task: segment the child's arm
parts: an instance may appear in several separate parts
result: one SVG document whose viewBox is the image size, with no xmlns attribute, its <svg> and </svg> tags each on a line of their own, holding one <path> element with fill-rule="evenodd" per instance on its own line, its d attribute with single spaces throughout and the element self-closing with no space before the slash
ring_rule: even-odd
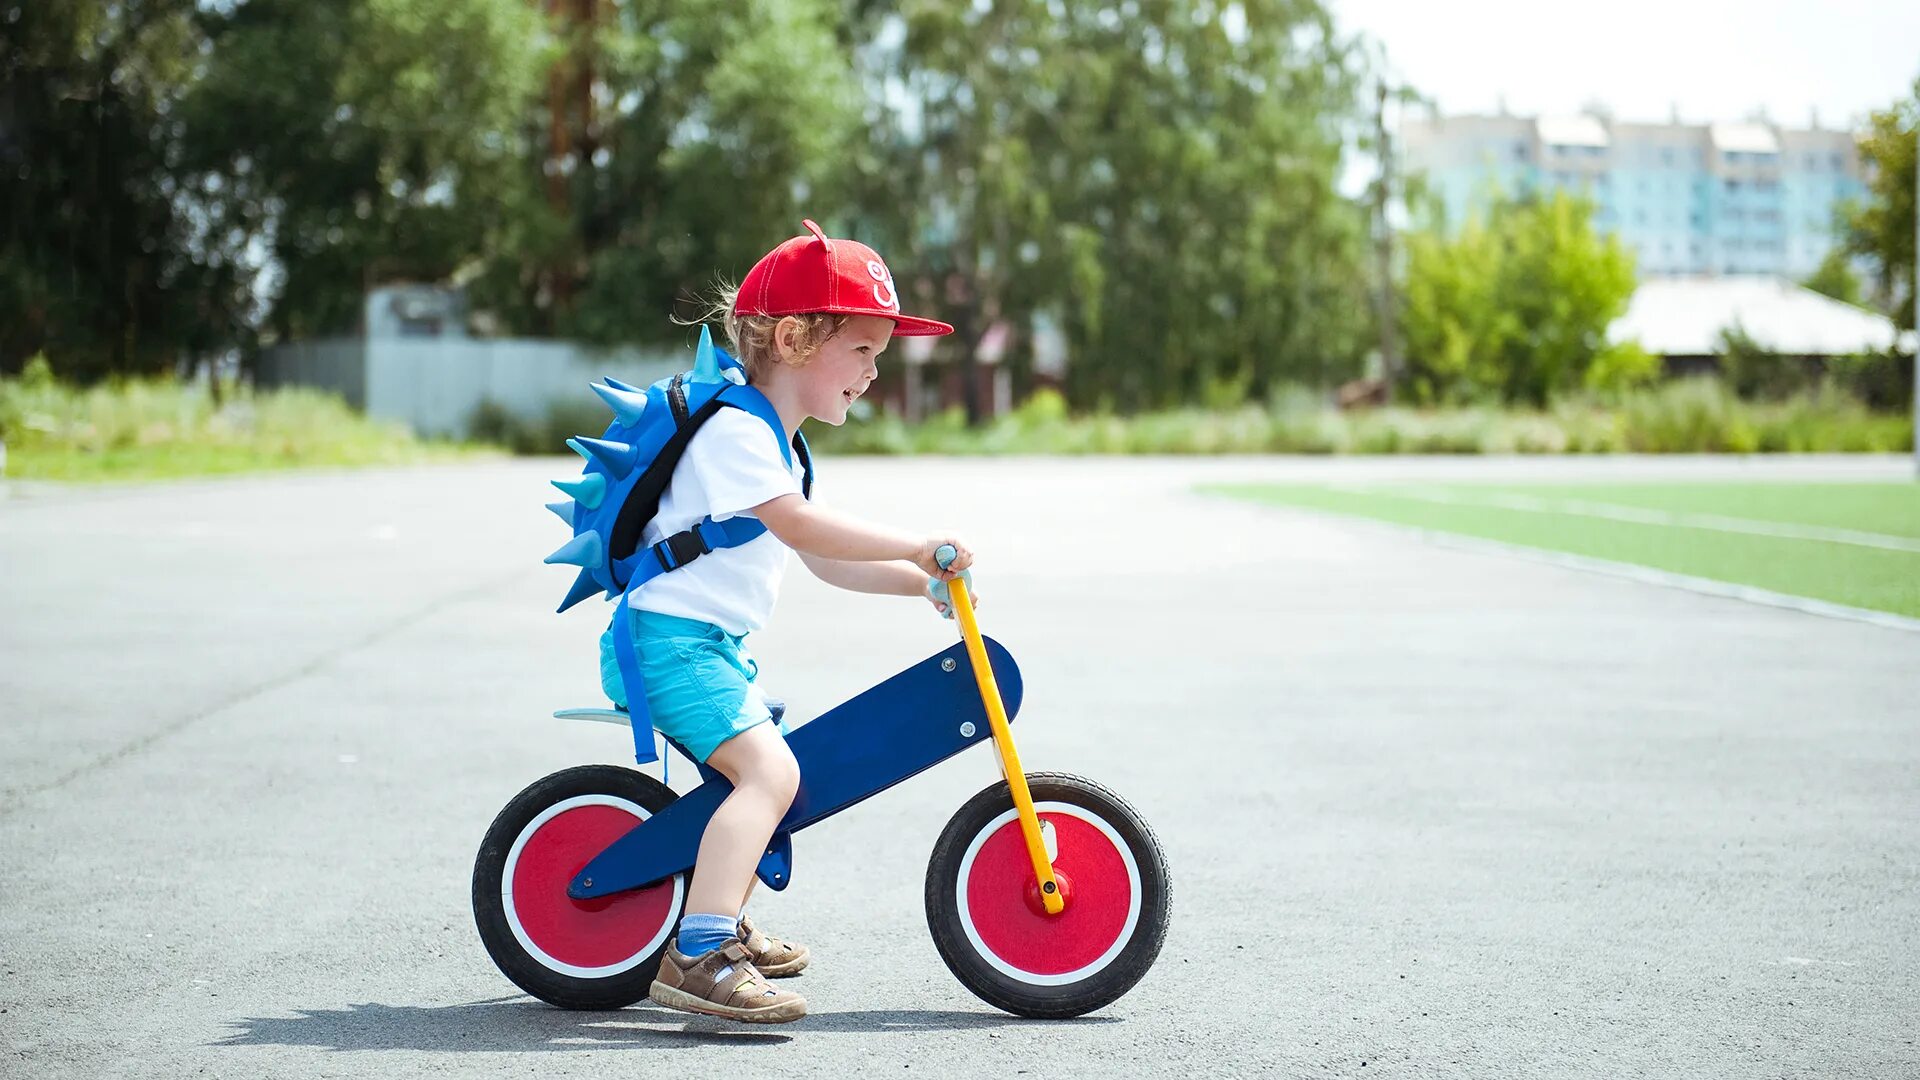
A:
<svg viewBox="0 0 1920 1080">
<path fill-rule="evenodd" d="M 804 555 L 848 563 L 911 562 L 926 576 L 949 581 L 972 564 L 972 552 L 962 541 L 949 535 L 938 535 L 916 540 L 911 535 L 825 509 L 796 494 L 787 494 L 754 507 L 752 512 L 782 543 Z M 941 568 L 935 560 L 935 551 L 943 544 L 952 544 L 959 554 L 948 568 Z M 918 583 L 912 595 L 918 595 Z"/>
<path fill-rule="evenodd" d="M 875 562 L 853 562 L 827 558 L 800 551 L 801 560 L 815 576 L 828 584 L 847 590 L 878 595 L 925 596 L 928 578 L 912 565 L 903 561 Z"/>
</svg>

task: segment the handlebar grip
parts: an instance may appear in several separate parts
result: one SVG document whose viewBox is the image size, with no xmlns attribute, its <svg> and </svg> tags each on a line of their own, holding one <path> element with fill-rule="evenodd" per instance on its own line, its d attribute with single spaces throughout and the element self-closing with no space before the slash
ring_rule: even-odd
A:
<svg viewBox="0 0 1920 1080">
<path fill-rule="evenodd" d="M 957 558 L 957 550 L 952 544 L 943 544 L 936 549 L 935 556 L 936 562 L 942 570 L 948 569 Z"/>
</svg>

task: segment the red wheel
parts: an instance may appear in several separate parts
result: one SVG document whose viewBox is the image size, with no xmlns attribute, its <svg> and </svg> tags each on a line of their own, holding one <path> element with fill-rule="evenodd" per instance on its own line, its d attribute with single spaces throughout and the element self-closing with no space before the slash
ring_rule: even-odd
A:
<svg viewBox="0 0 1920 1080">
<path fill-rule="evenodd" d="M 473 889 L 476 920 L 484 943 L 500 970 L 530 995 L 566 1008 L 618 1008 L 645 997 L 684 904 L 684 875 L 645 888 L 585 901 L 575 900 L 565 891 L 572 877 L 611 842 L 673 801 L 675 794 L 659 782 L 631 770 L 606 766 L 588 766 L 559 772 L 536 783 L 511 801 L 492 824 L 476 861 Z"/>
<path fill-rule="evenodd" d="M 1058 915 L 1045 913 L 1009 790 L 1003 782 L 979 794 L 957 813 L 941 836 L 928 870 L 927 901 L 929 924 L 942 957 L 962 982 L 989 1003 L 1022 1015 L 1056 1017 L 1077 1015 L 1111 1003 L 1134 985 L 1155 959 L 1165 932 L 1170 888 L 1162 854 L 1151 831 L 1126 802 L 1089 780 L 1052 774 L 1035 774 L 1029 782 L 1065 907 Z"/>
</svg>

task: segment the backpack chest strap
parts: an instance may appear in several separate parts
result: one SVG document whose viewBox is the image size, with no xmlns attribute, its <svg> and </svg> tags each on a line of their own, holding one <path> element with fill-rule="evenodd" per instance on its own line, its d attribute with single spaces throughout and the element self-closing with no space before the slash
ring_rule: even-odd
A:
<svg viewBox="0 0 1920 1080">
<path fill-rule="evenodd" d="M 721 522 L 706 517 L 686 530 L 669 536 L 615 564 L 615 577 L 627 581 L 629 591 L 662 574 L 685 565 L 704 555 L 720 549 L 741 546 L 768 532 L 766 526 L 753 517 L 737 516 Z"/>
</svg>

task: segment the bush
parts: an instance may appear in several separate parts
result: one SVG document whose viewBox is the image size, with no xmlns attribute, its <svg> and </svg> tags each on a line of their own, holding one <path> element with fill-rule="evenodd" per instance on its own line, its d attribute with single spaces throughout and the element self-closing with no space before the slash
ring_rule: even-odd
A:
<svg viewBox="0 0 1920 1080">
<path fill-rule="evenodd" d="M 1663 453 L 1690 452 L 1751 452 L 1758 449 L 1758 439 L 1737 397 L 1721 381 L 1710 378 L 1688 378 L 1668 384 L 1650 392 L 1629 396 L 1623 403 L 1625 448 L 1633 451 Z"/>
<path fill-rule="evenodd" d="M 1059 394 L 1041 390 L 1015 410 L 979 428 L 970 428 L 957 407 L 910 426 L 894 415 L 862 406 L 843 427 L 810 426 L 808 436 L 822 452 L 840 454 L 1340 454 L 1532 454 L 1640 452 L 1713 452 L 1898 451 L 1910 440 L 1911 421 L 1905 415 L 1874 412 L 1833 387 L 1768 403 L 1743 402 L 1720 380 L 1704 377 L 1600 397 L 1561 400 L 1548 410 L 1513 410 L 1488 406 L 1419 409 L 1397 406 L 1342 412 L 1328 406 L 1321 395 L 1298 389 L 1275 392 L 1266 407 L 1248 405 L 1224 410 L 1183 409 L 1133 415 L 1071 415 Z M 494 405 L 475 415 L 475 430 L 493 442 L 538 453 L 554 453 L 568 434 L 592 430 L 591 423 L 572 418 L 551 418 L 540 426 L 520 423 Z"/>
<path fill-rule="evenodd" d="M 1825 369 L 1824 362 L 1818 359 L 1780 354 L 1765 349 L 1738 326 L 1721 331 L 1719 358 L 1720 374 L 1735 395 L 1746 400 L 1779 401 L 1795 395 L 1811 393 L 1822 383 Z"/>
<path fill-rule="evenodd" d="M 1646 380 L 1654 372 L 1649 357 L 1635 347 L 1607 345 L 1606 329 L 1626 308 L 1634 290 L 1633 257 L 1618 240 L 1598 232 L 1592 225 L 1593 204 L 1584 199 L 1558 193 L 1547 196 L 1501 196 L 1455 231 L 1434 227 L 1407 235 L 1403 321 L 1407 374 L 1397 391 L 1422 405 L 1486 402 L 1540 406 L 1558 396 L 1580 390 L 1624 388 Z"/>
<path fill-rule="evenodd" d="M 1914 357 L 1893 352 L 1885 352 L 1838 358 L 1829 367 L 1828 376 L 1831 384 L 1874 410 L 1911 413 L 1914 397 Z"/>
<path fill-rule="evenodd" d="M 608 427 L 608 412 L 597 400 L 567 400 L 554 402 L 539 419 L 529 420 L 490 399 L 483 399 L 470 415 L 467 427 L 469 438 L 473 441 L 502 448 L 521 455 L 541 455 L 565 452 L 567 439 L 580 435 L 599 437 Z"/>
</svg>

